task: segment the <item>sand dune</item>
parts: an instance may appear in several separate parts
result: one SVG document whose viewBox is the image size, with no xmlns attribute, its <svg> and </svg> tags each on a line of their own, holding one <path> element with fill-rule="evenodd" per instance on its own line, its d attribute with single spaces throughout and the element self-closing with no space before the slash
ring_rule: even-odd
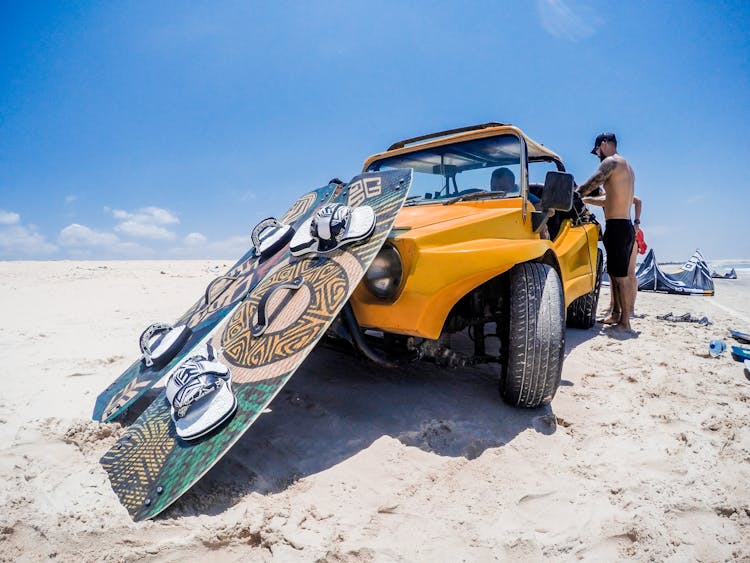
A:
<svg viewBox="0 0 750 563">
<path fill-rule="evenodd" d="M 397 371 L 378 370 L 365 361 L 328 348 L 318 348 L 244 438 L 196 487 L 153 522 L 133 523 L 113 493 L 98 460 L 122 432 L 121 424 L 98 424 L 90 420 L 95 396 L 135 359 L 139 332 L 152 321 L 176 319 L 228 262 L 0 262 L 0 347 L 4 368 L 0 410 L 0 560 L 194 560 L 209 556 L 222 560 L 343 561 L 471 561 L 750 560 L 750 379 L 730 356 L 708 357 L 708 340 L 728 337 L 727 327 L 750 331 L 750 283 L 745 280 L 717 280 L 714 299 L 639 293 L 634 328 L 640 332 L 638 339 L 618 340 L 599 330 L 568 330 L 563 384 L 550 408 L 527 411 L 509 408 L 499 400 L 492 369 L 445 370 L 419 363 Z M 708 315 L 713 326 L 657 321 L 657 313 Z M 156 395 L 152 393 L 128 414 L 127 423 Z"/>
</svg>

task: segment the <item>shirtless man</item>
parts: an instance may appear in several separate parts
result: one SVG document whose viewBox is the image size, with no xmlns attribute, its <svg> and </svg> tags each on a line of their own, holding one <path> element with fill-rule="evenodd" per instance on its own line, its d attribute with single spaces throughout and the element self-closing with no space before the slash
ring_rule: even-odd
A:
<svg viewBox="0 0 750 563">
<path fill-rule="evenodd" d="M 635 303 L 637 296 L 637 281 L 635 272 L 637 259 L 639 251 L 637 244 L 633 244 L 633 248 L 631 252 L 628 270 L 628 277 L 631 280 L 633 288 L 633 296 L 631 316 L 633 316 Z M 621 313 L 619 306 L 615 301 L 615 291 L 610 291 L 610 304 L 605 314 L 605 318 L 600 322 L 603 324 L 615 324 L 619 321 Z M 640 229 L 640 218 L 642 210 L 642 202 L 640 198 L 634 195 L 633 200 L 634 213 L 635 217 L 633 221 L 635 233 L 637 239 L 637 234 Z M 605 195 L 582 197 L 584 204 L 604 207 Z"/>
<path fill-rule="evenodd" d="M 619 305 L 620 317 L 615 327 L 628 332 L 633 332 L 630 326 L 630 318 L 633 308 L 633 282 L 628 276 L 629 263 L 635 238 L 635 232 L 630 219 L 630 209 L 633 203 L 634 191 L 634 173 L 628 162 L 617 153 L 617 141 L 614 133 L 603 133 L 597 136 L 592 153 L 599 157 L 601 162 L 596 172 L 576 189 L 579 195 L 584 196 L 603 184 L 605 191 L 604 210 L 606 225 L 603 240 L 607 255 L 607 267 L 611 280 L 615 304 Z"/>
</svg>

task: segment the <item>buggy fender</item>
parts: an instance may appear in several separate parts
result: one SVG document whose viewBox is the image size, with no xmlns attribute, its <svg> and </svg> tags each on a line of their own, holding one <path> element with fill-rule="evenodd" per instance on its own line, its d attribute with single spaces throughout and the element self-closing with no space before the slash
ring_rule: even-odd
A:
<svg viewBox="0 0 750 563">
<path fill-rule="evenodd" d="M 394 303 L 377 300 L 361 283 L 353 295 L 352 304 L 358 323 L 364 327 L 375 327 L 385 331 L 433 339 L 437 338 L 452 307 L 463 297 L 478 286 L 507 271 L 517 264 L 542 258 L 553 247 L 549 240 L 520 240 L 476 239 L 454 244 L 417 248 L 410 239 L 393 240 L 403 257 L 405 279 L 399 296 Z"/>
</svg>

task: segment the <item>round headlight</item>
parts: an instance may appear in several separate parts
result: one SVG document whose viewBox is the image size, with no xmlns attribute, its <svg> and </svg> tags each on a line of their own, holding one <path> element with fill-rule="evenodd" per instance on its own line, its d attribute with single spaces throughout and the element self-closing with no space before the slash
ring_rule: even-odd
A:
<svg viewBox="0 0 750 563">
<path fill-rule="evenodd" d="M 401 258 L 396 248 L 390 243 L 386 243 L 374 259 L 370 267 L 365 274 L 364 279 L 365 286 L 374 296 L 384 300 L 393 299 L 396 295 L 402 280 L 403 270 Z"/>
</svg>

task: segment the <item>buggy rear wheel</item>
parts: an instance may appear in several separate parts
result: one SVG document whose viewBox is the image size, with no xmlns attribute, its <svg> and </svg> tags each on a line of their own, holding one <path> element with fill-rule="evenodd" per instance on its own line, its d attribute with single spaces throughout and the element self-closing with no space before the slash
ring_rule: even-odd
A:
<svg viewBox="0 0 750 563">
<path fill-rule="evenodd" d="M 596 316 L 603 270 L 603 258 L 602 253 L 597 251 L 597 260 L 595 284 L 592 291 L 574 300 L 569 306 L 567 310 L 567 326 L 573 328 L 584 329 L 588 329 L 594 326 L 596 322 Z"/>
</svg>

